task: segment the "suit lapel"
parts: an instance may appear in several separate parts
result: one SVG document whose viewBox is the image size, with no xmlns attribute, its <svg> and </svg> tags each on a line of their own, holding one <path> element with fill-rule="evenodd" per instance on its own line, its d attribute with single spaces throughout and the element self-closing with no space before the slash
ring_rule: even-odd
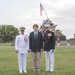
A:
<svg viewBox="0 0 75 75">
<path fill-rule="evenodd" d="M 38 40 L 40 36 L 40 32 L 38 32 Z"/>
<path fill-rule="evenodd" d="M 34 35 L 34 31 L 32 34 L 33 38 L 35 38 Z"/>
</svg>

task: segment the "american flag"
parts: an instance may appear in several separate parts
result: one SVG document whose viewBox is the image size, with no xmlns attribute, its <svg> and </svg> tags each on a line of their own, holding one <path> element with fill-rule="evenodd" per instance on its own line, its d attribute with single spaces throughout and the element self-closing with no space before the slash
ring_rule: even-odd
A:
<svg viewBox="0 0 75 75">
<path fill-rule="evenodd" d="M 42 13 L 43 7 L 41 3 L 40 2 L 40 14 L 42 17 Z"/>
</svg>

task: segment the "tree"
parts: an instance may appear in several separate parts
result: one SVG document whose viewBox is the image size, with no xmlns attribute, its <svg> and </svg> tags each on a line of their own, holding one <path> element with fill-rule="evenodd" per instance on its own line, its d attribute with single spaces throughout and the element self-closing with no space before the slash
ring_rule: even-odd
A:
<svg viewBox="0 0 75 75">
<path fill-rule="evenodd" d="M 58 41 L 61 40 L 66 40 L 66 36 L 62 33 L 62 31 L 58 29 L 58 30 L 55 31 L 56 40 Z"/>
<path fill-rule="evenodd" d="M 18 29 L 16 28 L 12 25 L 7 25 L 3 24 L 5 25 L 0 25 L 0 39 L 2 39 L 4 43 L 5 42 L 12 42 L 14 37 L 19 33 Z"/>
<path fill-rule="evenodd" d="M 61 30 L 60 31 L 59 29 L 55 31 L 55 35 L 58 36 L 64 36 L 64 35 Z"/>
</svg>

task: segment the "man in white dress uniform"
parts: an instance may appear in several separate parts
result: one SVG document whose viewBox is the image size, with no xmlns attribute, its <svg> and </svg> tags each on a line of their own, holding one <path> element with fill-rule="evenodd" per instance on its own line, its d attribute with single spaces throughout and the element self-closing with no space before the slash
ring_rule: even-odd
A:
<svg viewBox="0 0 75 75">
<path fill-rule="evenodd" d="M 24 34 L 25 28 L 26 27 L 20 27 L 20 34 L 16 36 L 15 43 L 15 49 L 17 54 L 18 52 L 18 59 L 19 71 L 21 74 L 24 70 L 25 73 L 27 73 L 26 67 L 27 63 L 27 59 L 29 48 L 29 39 L 28 35 L 26 35 Z"/>
</svg>

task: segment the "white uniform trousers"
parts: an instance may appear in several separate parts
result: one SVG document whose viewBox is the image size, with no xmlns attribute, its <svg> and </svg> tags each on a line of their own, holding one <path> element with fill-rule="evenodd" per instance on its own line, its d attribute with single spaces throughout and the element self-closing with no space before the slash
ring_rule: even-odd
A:
<svg viewBox="0 0 75 75">
<path fill-rule="evenodd" d="M 23 53 L 18 53 L 18 63 L 19 67 L 19 71 L 21 74 L 23 70 L 25 73 L 27 64 L 27 59 L 28 53 L 25 53 L 21 54 Z"/>
<path fill-rule="evenodd" d="M 54 70 L 54 51 L 53 53 L 51 49 L 50 51 L 45 51 L 45 55 L 46 65 L 46 71 L 50 71 L 53 72 Z"/>
<path fill-rule="evenodd" d="M 60 46 L 60 43 L 57 43 L 58 47 Z"/>
</svg>

